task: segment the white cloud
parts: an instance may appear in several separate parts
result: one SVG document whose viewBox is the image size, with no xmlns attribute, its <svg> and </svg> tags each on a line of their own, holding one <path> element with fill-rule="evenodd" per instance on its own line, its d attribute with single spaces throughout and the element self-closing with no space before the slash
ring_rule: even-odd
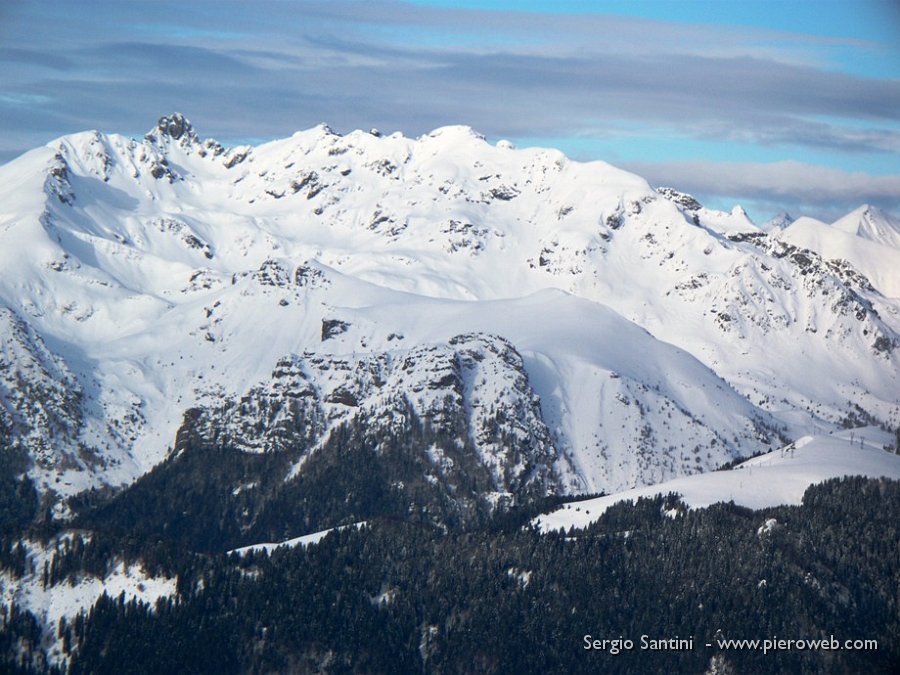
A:
<svg viewBox="0 0 900 675">
<path fill-rule="evenodd" d="M 900 175 L 872 175 L 862 172 L 852 172 L 794 161 L 782 161 L 769 163 L 721 162 L 692 160 L 664 162 L 630 162 L 625 167 L 646 177 L 655 185 L 668 185 L 706 199 L 740 198 L 764 208 L 776 210 L 784 209 L 797 214 L 806 213 L 810 210 L 826 219 L 842 214 L 863 203 L 872 203 L 888 210 L 897 210 L 900 206 Z"/>
</svg>

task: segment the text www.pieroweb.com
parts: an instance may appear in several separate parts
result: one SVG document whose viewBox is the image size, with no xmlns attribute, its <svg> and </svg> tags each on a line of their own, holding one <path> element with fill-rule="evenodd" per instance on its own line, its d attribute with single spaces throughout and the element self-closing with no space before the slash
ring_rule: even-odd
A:
<svg viewBox="0 0 900 675">
<path fill-rule="evenodd" d="M 832 651 L 847 650 L 873 651 L 878 649 L 877 639 L 852 639 L 840 640 L 834 637 L 811 639 L 798 639 L 780 638 L 774 636 L 770 638 L 758 639 L 748 639 L 720 638 L 711 643 L 707 643 L 707 646 L 714 646 L 723 651 L 735 651 L 754 650 L 766 653 L 780 651 L 809 651 L 828 650 Z"/>
</svg>

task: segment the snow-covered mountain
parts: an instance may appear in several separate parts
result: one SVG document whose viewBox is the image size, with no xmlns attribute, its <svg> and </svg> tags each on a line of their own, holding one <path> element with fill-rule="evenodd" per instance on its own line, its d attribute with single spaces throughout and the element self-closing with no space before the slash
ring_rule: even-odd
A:
<svg viewBox="0 0 900 675">
<path fill-rule="evenodd" d="M 201 138 L 182 115 L 166 116 L 140 141 L 91 131 L 64 137 L 0 167 L 0 431 L 44 490 L 66 496 L 100 484 L 122 485 L 145 473 L 172 452 L 179 429 L 250 452 L 276 451 L 286 439 L 313 452 L 342 424 L 405 414 L 445 423 L 468 438 L 469 459 L 492 477 L 485 490 L 501 496 L 533 483 L 549 494 L 618 490 L 709 470 L 729 460 L 774 449 L 785 439 L 859 422 L 900 425 L 900 281 L 889 216 L 861 217 L 857 233 L 831 228 L 877 252 L 795 236 L 807 218 L 768 232 L 756 227 L 739 207 L 728 213 L 713 211 L 675 189 L 661 188 L 602 162 L 577 163 L 556 151 L 490 143 L 467 127 L 444 127 L 417 139 L 359 131 L 342 136 L 323 125 L 262 146 L 229 148 Z M 432 479 L 456 485 L 447 451 L 422 448 Z"/>
<path fill-rule="evenodd" d="M 863 205 L 852 212 L 832 223 L 832 227 L 870 241 L 886 245 L 900 250 L 900 221 L 876 207 L 868 205 Z"/>
<path fill-rule="evenodd" d="M 794 245 L 810 249 L 825 258 L 846 260 L 867 277 L 876 289 L 883 294 L 894 299 L 900 297 L 900 275 L 897 271 L 900 266 L 900 221 L 872 206 L 864 205 L 829 225 L 808 217 L 786 224 L 776 236 Z"/>
</svg>

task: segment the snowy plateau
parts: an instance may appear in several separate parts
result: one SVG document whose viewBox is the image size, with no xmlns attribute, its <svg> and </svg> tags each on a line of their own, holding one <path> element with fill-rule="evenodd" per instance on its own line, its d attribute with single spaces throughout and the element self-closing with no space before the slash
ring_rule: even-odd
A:
<svg viewBox="0 0 900 675">
<path fill-rule="evenodd" d="M 332 530 L 368 531 L 365 498 L 329 515 L 344 494 L 328 496 L 320 509 L 304 502 L 304 520 L 285 527 L 278 506 L 316 489 L 358 493 L 365 481 L 384 483 L 378 499 L 408 510 L 421 506 L 441 528 L 553 497 L 558 509 L 533 521 L 544 531 L 587 526 L 618 500 L 676 491 L 687 508 L 728 500 L 754 508 L 799 503 L 807 486 L 842 475 L 900 476 L 900 220 L 866 205 L 830 224 L 804 217 L 755 225 L 739 206 L 725 213 L 602 162 L 576 163 L 555 150 L 492 144 L 467 126 L 444 127 L 416 139 L 359 130 L 342 136 L 323 125 L 263 145 L 228 148 L 199 136 L 184 115 L 164 116 L 142 140 L 92 131 L 62 137 L 0 167 L 0 444 L 7 473 L 27 474 L 37 489 L 43 511 L 65 525 L 85 503 L 125 495 L 104 517 L 140 537 L 178 527 L 193 475 L 209 476 L 210 530 L 221 539 L 204 541 L 205 522 L 192 525 L 196 549 L 244 553 L 315 543 Z M 72 530 L 19 543 L 23 573 L 0 575 L 0 598 L 30 609 L 47 629 L 88 610 L 103 592 L 149 602 L 176 594 L 176 579 L 153 575 L 125 557 L 111 560 L 104 574 L 68 578 L 50 568 L 93 535 Z M 69 652 L 53 637 L 43 643 L 51 662 L 65 665 Z M 141 512 L 147 527 L 117 519 Z M 598 493 L 608 496 L 565 504 L 566 498 Z M 171 491 L 154 497 L 156 483 Z"/>
</svg>

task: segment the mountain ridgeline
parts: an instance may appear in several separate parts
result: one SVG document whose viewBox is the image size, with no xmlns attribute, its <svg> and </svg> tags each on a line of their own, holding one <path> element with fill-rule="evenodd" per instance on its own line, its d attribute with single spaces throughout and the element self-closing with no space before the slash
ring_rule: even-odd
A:
<svg viewBox="0 0 900 675">
<path fill-rule="evenodd" d="M 495 416 L 501 434 L 516 438 L 523 426 L 543 435 L 525 464 L 545 466 L 545 474 L 529 479 L 569 494 L 617 490 L 707 470 L 772 448 L 811 429 L 838 426 L 852 414 L 893 429 L 899 425 L 900 304 L 891 294 L 894 275 L 877 261 L 895 254 L 897 221 L 869 207 L 835 225 L 833 241 L 821 234 L 800 245 L 803 218 L 765 232 L 740 210 L 716 212 L 670 187 L 654 190 L 642 179 L 601 162 L 577 163 L 552 150 L 493 145 L 466 127 L 446 127 L 417 139 L 361 131 L 341 136 L 324 125 L 263 146 L 230 148 L 201 138 L 183 115 L 166 116 L 141 140 L 91 131 L 64 137 L 0 167 L 1 222 L 0 328 L 4 336 L 0 372 L 0 426 L 7 446 L 24 455 L 37 489 L 57 502 L 84 491 L 129 484 L 167 457 L 186 412 L 251 397 L 285 361 L 317 370 L 307 354 L 348 367 L 346 383 L 331 375 L 310 414 L 307 443 L 317 443 L 359 406 L 370 416 L 382 400 L 389 412 L 398 402 L 373 395 L 366 369 L 381 370 L 400 353 L 440 347 L 463 333 L 502 338 L 518 356 L 530 390 Z M 517 449 L 478 443 L 489 403 L 507 385 L 488 368 L 460 390 L 468 434 L 491 493 L 508 493 L 517 479 L 497 474 Z M 236 443 L 244 451 L 279 448 L 276 431 L 247 433 L 277 414 L 260 400 L 255 421 L 246 403 L 218 415 Z M 401 382 L 392 382 L 391 394 L 428 407 Z M 867 268 L 850 262 L 873 247 L 881 251 Z"/>
</svg>

